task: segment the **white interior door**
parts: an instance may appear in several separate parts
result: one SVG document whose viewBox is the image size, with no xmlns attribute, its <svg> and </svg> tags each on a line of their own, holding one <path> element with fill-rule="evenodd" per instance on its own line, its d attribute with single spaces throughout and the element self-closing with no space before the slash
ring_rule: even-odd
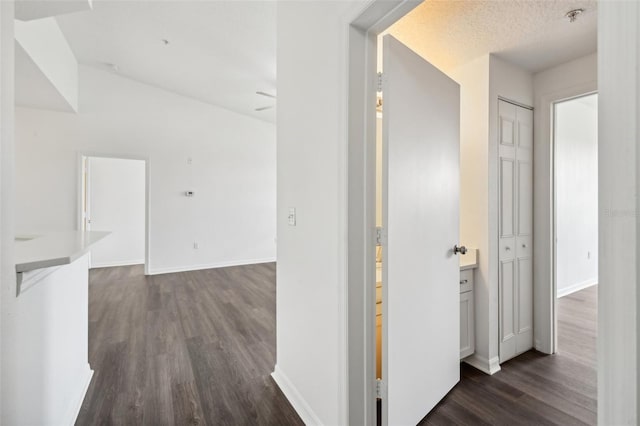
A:
<svg viewBox="0 0 640 426">
<path fill-rule="evenodd" d="M 533 194 L 532 177 L 533 111 L 501 100 L 499 104 L 499 240 L 500 349 L 500 362 L 504 362 L 532 348 L 533 344 L 532 218 L 532 202 Z"/>
<path fill-rule="evenodd" d="M 89 157 L 88 162 L 87 194 L 90 230 L 111 232 L 111 234 L 91 250 L 91 267 L 101 267 L 143 264 L 145 260 L 145 252 L 146 168 L 146 161 L 140 160 L 95 157 Z"/>
<path fill-rule="evenodd" d="M 459 259 L 452 251 L 459 237 L 459 85 L 391 36 L 384 36 L 383 43 L 384 78 L 383 87 L 384 104 L 383 121 L 383 225 L 386 231 L 386 241 L 383 251 L 383 379 L 386 385 L 386 395 L 383 399 L 383 425 L 415 425 L 438 403 L 459 380 L 459 305 Z"/>
</svg>

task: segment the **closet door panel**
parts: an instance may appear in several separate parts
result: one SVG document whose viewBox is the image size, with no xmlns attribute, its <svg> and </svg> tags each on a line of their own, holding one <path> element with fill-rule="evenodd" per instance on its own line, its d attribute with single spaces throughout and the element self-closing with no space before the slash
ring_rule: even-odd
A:
<svg viewBox="0 0 640 426">
<path fill-rule="evenodd" d="M 531 330 L 533 321 L 532 296 L 532 263 L 531 258 L 519 258 L 517 261 L 517 274 L 518 290 L 517 294 L 518 302 L 518 326 L 517 333 L 522 333 Z"/>
<path fill-rule="evenodd" d="M 517 168 L 517 178 L 518 182 L 517 187 L 517 196 L 518 200 L 517 215 L 517 236 L 526 236 L 531 235 L 533 226 L 532 225 L 532 216 L 533 212 L 532 207 L 532 164 L 529 162 L 518 161 Z"/>
<path fill-rule="evenodd" d="M 515 197 L 514 188 L 515 163 L 512 159 L 504 158 L 500 158 L 500 187 L 499 191 L 500 195 L 500 218 L 499 222 L 500 230 L 500 237 L 502 238 L 514 236 L 514 205 Z"/>
<path fill-rule="evenodd" d="M 500 296 L 500 304 L 501 308 L 500 313 L 501 350 L 500 357 L 507 359 L 513 357 L 516 352 L 516 343 L 515 339 L 516 329 L 516 305 L 515 300 L 516 296 L 515 275 L 515 260 L 500 262 L 500 267 L 499 276 L 500 286 L 499 290 Z"/>
<path fill-rule="evenodd" d="M 499 205 L 498 214 L 499 270 L 500 362 L 503 362 L 532 347 L 533 300 L 532 273 L 533 186 L 532 161 L 533 137 L 533 114 L 531 110 L 500 100 L 498 109 L 499 115 L 498 168 L 498 199 Z"/>
<path fill-rule="evenodd" d="M 518 258 L 517 263 L 517 281 L 518 285 L 517 294 L 517 317 L 516 344 L 515 353 L 519 354 L 527 351 L 533 347 L 533 298 L 532 275 L 532 259 L 528 257 L 526 258 Z"/>
<path fill-rule="evenodd" d="M 518 145 L 518 148 L 522 148 L 532 150 L 533 142 L 532 111 L 522 108 L 518 107 L 517 112 Z"/>
<path fill-rule="evenodd" d="M 499 141 L 501 146 L 514 147 L 517 134 L 516 113 L 517 115 L 516 106 L 514 105 L 500 100 L 499 105 Z"/>
</svg>

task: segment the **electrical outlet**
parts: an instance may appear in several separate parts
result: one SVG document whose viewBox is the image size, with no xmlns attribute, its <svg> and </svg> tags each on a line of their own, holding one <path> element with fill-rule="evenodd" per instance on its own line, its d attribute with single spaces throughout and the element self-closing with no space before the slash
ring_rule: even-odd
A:
<svg viewBox="0 0 640 426">
<path fill-rule="evenodd" d="M 199 244 L 198 242 L 194 242 L 193 244 L 193 248 L 195 249 L 199 249 Z"/>
</svg>

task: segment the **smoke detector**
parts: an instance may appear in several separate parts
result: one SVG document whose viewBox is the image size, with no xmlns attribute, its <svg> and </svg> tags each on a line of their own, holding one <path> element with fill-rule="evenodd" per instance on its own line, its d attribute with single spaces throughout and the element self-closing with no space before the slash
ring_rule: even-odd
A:
<svg viewBox="0 0 640 426">
<path fill-rule="evenodd" d="M 584 11 L 584 9 L 580 8 L 579 9 L 575 9 L 570 11 L 565 14 L 565 16 L 569 21 L 571 23 L 575 22 L 578 16 L 582 14 Z"/>
</svg>

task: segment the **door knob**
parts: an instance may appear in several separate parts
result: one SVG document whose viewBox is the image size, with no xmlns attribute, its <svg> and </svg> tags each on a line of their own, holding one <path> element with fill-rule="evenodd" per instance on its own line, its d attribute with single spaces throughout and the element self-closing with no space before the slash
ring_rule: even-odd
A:
<svg viewBox="0 0 640 426">
<path fill-rule="evenodd" d="M 463 255 L 467 253 L 467 250 L 465 246 L 461 246 L 459 247 L 456 245 L 455 244 L 453 249 L 454 255 L 460 253 Z"/>
</svg>

